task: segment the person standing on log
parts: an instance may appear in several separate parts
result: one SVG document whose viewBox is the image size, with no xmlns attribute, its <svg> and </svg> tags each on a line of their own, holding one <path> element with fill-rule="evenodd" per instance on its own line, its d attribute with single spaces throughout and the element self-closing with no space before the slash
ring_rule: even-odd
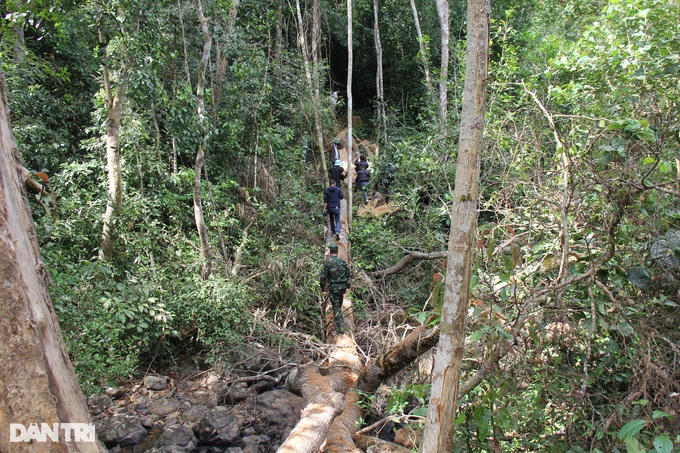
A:
<svg viewBox="0 0 680 453">
<path fill-rule="evenodd" d="M 331 234 L 335 235 L 335 239 L 339 241 L 339 237 L 341 228 L 340 216 L 341 206 L 341 200 L 344 199 L 344 194 L 341 188 L 337 186 L 335 180 L 331 179 L 330 181 L 330 185 L 323 193 L 323 199 L 324 203 L 323 208 L 324 216 L 328 213 Z"/>
<path fill-rule="evenodd" d="M 367 203 L 367 198 L 366 187 L 370 180 L 370 173 L 367 169 L 362 167 L 356 171 L 356 189 L 361 192 L 364 203 Z"/>
<path fill-rule="evenodd" d="M 342 305 L 343 297 L 347 289 L 351 286 L 349 265 L 343 259 L 338 256 L 338 244 L 331 244 L 329 247 L 330 256 L 324 260 L 319 278 L 320 287 L 322 291 L 327 291 L 332 308 L 336 327 L 336 332 L 341 335 L 345 333 L 342 312 Z"/>
</svg>

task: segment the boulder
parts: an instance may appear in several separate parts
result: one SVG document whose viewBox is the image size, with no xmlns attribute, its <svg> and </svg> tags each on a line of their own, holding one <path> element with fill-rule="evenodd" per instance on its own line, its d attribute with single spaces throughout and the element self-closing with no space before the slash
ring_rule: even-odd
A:
<svg viewBox="0 0 680 453">
<path fill-rule="evenodd" d="M 87 400 L 88 407 L 92 415 L 98 415 L 102 413 L 111 406 L 111 400 L 105 395 L 91 395 Z"/>
<path fill-rule="evenodd" d="M 100 440 L 109 448 L 113 447 L 117 445 L 122 447 L 135 445 L 138 444 L 147 433 L 146 429 L 142 425 L 139 417 L 129 417 L 119 416 L 107 419 L 97 430 L 97 434 Z"/>
<path fill-rule="evenodd" d="M 147 388 L 151 390 L 158 391 L 165 390 L 168 386 L 168 377 L 164 376 L 159 376 L 149 375 L 144 378 L 144 384 Z"/>
<path fill-rule="evenodd" d="M 235 443 L 241 436 L 241 428 L 244 421 L 238 413 L 223 406 L 219 406 L 209 410 L 200 422 L 194 427 L 194 431 L 201 442 L 207 445 L 221 445 L 225 446 Z"/>
<path fill-rule="evenodd" d="M 156 415 L 162 418 L 176 411 L 180 408 L 181 404 L 178 400 L 170 398 L 164 398 L 155 401 L 149 406 L 148 411 L 151 415 Z"/>
<path fill-rule="evenodd" d="M 162 433 L 151 449 L 166 452 L 173 451 L 191 451 L 196 447 L 197 441 L 192 430 L 184 425 L 177 425 L 170 427 L 165 427 Z"/>
</svg>

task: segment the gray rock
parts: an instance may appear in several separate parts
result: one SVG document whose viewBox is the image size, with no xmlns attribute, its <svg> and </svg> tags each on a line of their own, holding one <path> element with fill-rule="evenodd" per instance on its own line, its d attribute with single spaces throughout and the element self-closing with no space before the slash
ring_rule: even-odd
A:
<svg viewBox="0 0 680 453">
<path fill-rule="evenodd" d="M 168 387 L 168 378 L 164 376 L 157 376 L 149 375 L 144 378 L 144 382 L 145 386 L 151 390 L 157 391 L 164 390 Z"/>
<path fill-rule="evenodd" d="M 230 387 L 226 387 L 220 392 L 218 392 L 218 400 L 226 404 L 233 405 L 245 400 L 251 396 L 253 392 L 247 388 L 232 386 Z"/>
<path fill-rule="evenodd" d="M 261 435 L 259 436 L 249 436 L 242 439 L 244 453 L 260 453 L 266 450 L 266 445 L 270 440 L 269 436 Z"/>
<path fill-rule="evenodd" d="M 133 408 L 134 410 L 135 411 L 144 414 L 148 412 L 148 409 L 151 403 L 151 400 L 147 398 L 142 396 L 137 401 Z"/>
<path fill-rule="evenodd" d="M 195 405 L 187 410 L 182 412 L 180 416 L 180 421 L 188 425 L 193 428 L 194 425 L 201 421 L 208 411 L 208 407 L 199 405 Z"/>
<path fill-rule="evenodd" d="M 257 382 L 250 387 L 253 390 L 259 394 L 272 390 L 278 386 L 278 382 L 276 382 L 268 380 L 262 380 L 264 381 Z"/>
<path fill-rule="evenodd" d="M 106 420 L 101 426 L 97 434 L 100 440 L 109 447 L 113 447 L 117 445 L 124 447 L 138 444 L 147 433 L 146 429 L 142 425 L 138 417 L 129 418 L 120 416 L 122 417 L 112 417 Z"/>
<path fill-rule="evenodd" d="M 256 404 L 258 419 L 280 425 L 293 426 L 296 424 L 305 405 L 304 399 L 286 390 L 280 389 L 266 392 L 259 396 Z"/>
<path fill-rule="evenodd" d="M 121 387 L 109 387 L 105 389 L 105 394 L 110 397 L 110 398 L 115 399 L 122 397 L 125 393 L 125 388 Z"/>
<path fill-rule="evenodd" d="M 280 389 L 266 392 L 258 397 L 254 410 L 257 415 L 253 425 L 258 432 L 262 433 L 266 433 L 272 438 L 274 443 L 278 443 L 287 436 L 299 420 L 302 411 L 305 405 L 305 401 L 302 397 L 295 395 L 288 391 Z"/>
<path fill-rule="evenodd" d="M 148 415 L 150 416 L 145 416 L 140 418 L 140 421 L 143 427 L 147 429 L 151 429 L 155 423 L 157 420 L 158 422 L 158 417 L 154 415 Z"/>
<path fill-rule="evenodd" d="M 160 417 L 164 417 L 176 411 L 180 408 L 181 404 L 178 400 L 171 398 L 165 398 L 154 401 L 149 407 L 148 410 L 152 415 L 157 415 Z"/>
<path fill-rule="evenodd" d="M 208 411 L 201 421 L 193 428 L 199 440 L 206 445 L 228 445 L 233 443 L 241 437 L 241 427 L 244 422 L 239 414 L 222 406 L 219 406 Z"/>
<path fill-rule="evenodd" d="M 87 401 L 90 412 L 94 415 L 98 415 L 102 413 L 111 406 L 111 401 L 107 396 L 103 395 L 91 395 Z"/>
<path fill-rule="evenodd" d="M 190 450 L 196 447 L 197 441 L 192 430 L 186 426 L 180 425 L 175 425 L 175 426 L 163 428 L 163 432 L 153 446 L 153 450 L 159 450 L 165 452 L 179 448 L 186 450 Z"/>
</svg>

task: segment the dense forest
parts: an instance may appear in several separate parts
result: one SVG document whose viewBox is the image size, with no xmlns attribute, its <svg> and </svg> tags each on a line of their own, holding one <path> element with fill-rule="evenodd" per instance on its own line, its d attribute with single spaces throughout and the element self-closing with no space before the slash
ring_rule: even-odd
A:
<svg viewBox="0 0 680 453">
<path fill-rule="evenodd" d="M 377 357 L 419 327 L 437 327 L 441 318 L 461 123 L 466 66 L 467 3 L 463 1 L 271 0 L 9 0 L 2 2 L 1 59 L 13 132 L 28 179 L 26 185 L 39 246 L 50 280 L 49 293 L 72 364 L 85 395 L 100 394 L 106 387 L 130 385 L 150 373 L 169 373 L 189 367 L 227 372 L 258 343 L 286 364 L 320 360 L 318 346 L 325 339 L 318 274 L 327 245 L 322 195 L 331 163 L 326 149 L 338 135 L 369 160 L 371 179 L 367 204 L 355 192 L 346 233 L 352 277 L 353 340 L 367 360 Z M 466 324 L 462 382 L 455 422 L 454 452 L 680 452 L 680 25 L 678 0 L 497 0 L 491 3 L 486 108 Z M 361 394 L 365 419 L 422 429 L 429 404 L 433 352 L 422 353 L 374 392 Z"/>
</svg>

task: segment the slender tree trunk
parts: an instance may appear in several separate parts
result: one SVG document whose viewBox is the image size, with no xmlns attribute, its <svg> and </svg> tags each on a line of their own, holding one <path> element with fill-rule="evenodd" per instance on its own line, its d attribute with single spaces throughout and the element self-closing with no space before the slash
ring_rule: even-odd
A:
<svg viewBox="0 0 680 453">
<path fill-rule="evenodd" d="M 177 0 L 178 13 L 182 35 L 182 40 L 184 55 L 184 67 L 186 74 L 187 79 L 187 83 L 190 89 L 192 85 L 191 78 L 191 74 L 188 62 L 188 56 L 184 26 L 183 20 L 182 7 L 180 1 L 181 0 Z"/>
<path fill-rule="evenodd" d="M 284 0 L 279 0 L 276 19 L 275 49 L 275 59 L 279 64 L 281 61 L 281 54 L 283 38 L 283 12 Z"/>
<path fill-rule="evenodd" d="M 441 59 L 439 89 L 439 113 L 442 130 L 445 136 L 447 134 L 447 114 L 448 96 L 447 89 L 449 58 L 449 40 L 450 36 L 449 15 L 449 5 L 448 0 L 436 0 L 437 8 L 439 17 L 441 34 Z"/>
<path fill-rule="evenodd" d="M 353 193 L 352 177 L 353 149 L 353 121 L 352 123 L 353 107 L 352 80 L 353 76 L 353 38 L 352 34 L 353 26 L 353 21 L 352 0 L 347 0 L 347 17 L 348 23 L 347 34 L 348 59 L 347 76 L 347 123 L 348 127 L 347 140 L 348 164 L 347 177 L 348 190 L 349 196 L 347 206 L 347 212 L 348 232 L 351 227 L 352 219 Z"/>
<path fill-rule="evenodd" d="M 523 82 L 522 84 L 525 90 L 532 98 L 548 121 L 549 127 L 553 134 L 556 149 L 555 152 L 560 155 L 562 164 L 562 199 L 560 203 L 560 211 L 562 227 L 562 253 L 560 262 L 559 277 L 561 284 L 569 279 L 570 232 L 569 223 L 569 210 L 571 203 L 571 185 L 572 181 L 571 170 L 571 160 L 567 149 L 560 137 L 552 115 L 547 110 L 536 94 L 529 90 Z M 561 308 L 564 308 L 563 289 L 558 294 L 557 298 L 560 304 Z"/>
<path fill-rule="evenodd" d="M 34 226 L 24 187 L 25 171 L 21 165 L 18 150 L 9 121 L 4 75 L 0 72 L 0 298 L 0 410 L 0 452 L 93 452 L 106 451 L 96 442 L 66 442 L 62 434 L 59 443 L 48 442 L 43 444 L 11 442 L 10 423 L 20 424 L 28 428 L 31 423 L 80 423 L 91 423 L 91 418 L 63 341 L 48 289 L 49 277 L 41 259 Z"/>
<path fill-rule="evenodd" d="M 376 50 L 377 67 L 376 74 L 376 84 L 378 107 L 377 111 L 378 119 L 378 124 L 381 124 L 382 140 L 383 144 L 387 144 L 387 124 L 385 107 L 384 94 L 383 63 L 382 47 L 381 42 L 379 28 L 379 0 L 374 0 L 374 38 Z M 380 130 L 378 136 L 380 139 Z"/>
<path fill-rule="evenodd" d="M 410 0 L 412 10 L 417 34 L 421 58 L 426 81 L 426 87 L 430 98 L 433 103 L 433 105 L 436 104 L 436 97 L 432 81 L 429 65 L 428 57 L 429 53 L 425 47 L 425 42 L 422 33 L 419 20 L 419 16 L 416 5 L 415 0 Z M 439 0 L 436 2 L 439 3 Z"/>
<path fill-rule="evenodd" d="M 467 57 L 457 167 L 451 217 L 451 229 L 448 246 L 447 272 L 441 322 L 441 330 L 432 377 L 432 387 L 421 452 L 447 452 L 453 449 L 456 403 L 458 396 L 465 335 L 466 316 L 468 299 L 478 195 L 480 157 L 482 146 L 487 78 L 490 0 L 468 0 Z"/>
<path fill-rule="evenodd" d="M 122 179 L 120 163 L 120 131 L 122 114 L 127 78 L 127 68 L 123 68 L 121 77 L 113 94 L 108 69 L 105 63 L 103 67 L 104 79 L 104 85 L 109 112 L 106 130 L 106 151 L 108 184 L 107 205 L 103 218 L 103 228 L 98 260 L 107 262 L 112 259 L 114 244 L 115 222 L 122 209 Z M 100 32 L 100 41 L 104 40 Z"/>
<path fill-rule="evenodd" d="M 200 246 L 200 257 L 202 268 L 202 275 L 207 276 L 210 272 L 209 260 L 210 252 L 207 226 L 204 219 L 201 192 L 201 176 L 205 158 L 203 145 L 206 137 L 202 136 L 198 148 L 194 167 L 195 175 L 193 195 L 195 221 L 199 238 Z M 208 19 L 204 16 L 202 8 L 201 0 L 197 0 L 198 13 L 204 40 L 202 56 L 198 75 L 196 92 L 197 100 L 197 113 L 200 125 L 204 127 L 205 121 L 205 105 L 204 97 L 205 75 L 208 65 L 212 41 L 212 36 L 208 28 Z"/>
<path fill-rule="evenodd" d="M 316 101 L 320 100 L 320 64 L 321 58 L 320 45 L 320 9 L 319 0 L 313 0 L 312 5 L 312 27 L 311 50 L 313 65 L 313 80 L 314 98 Z"/>
<path fill-rule="evenodd" d="M 160 126 L 159 126 L 155 103 L 152 98 L 151 105 L 151 116 L 155 134 L 154 141 L 154 147 L 156 154 L 157 159 L 160 164 L 162 159 L 161 155 L 160 146 L 161 141 Z"/>
<path fill-rule="evenodd" d="M 296 8 L 298 27 L 298 43 L 301 49 L 303 60 L 305 73 L 310 93 L 312 96 L 314 106 L 313 108 L 314 122 L 316 133 L 317 145 L 320 155 L 325 186 L 328 186 L 328 168 L 326 161 L 324 146 L 323 132 L 319 110 L 319 105 L 318 90 L 314 90 L 314 83 L 311 72 L 309 67 L 310 63 L 309 50 L 306 43 L 306 34 L 301 9 L 299 0 L 296 0 Z"/>
</svg>

